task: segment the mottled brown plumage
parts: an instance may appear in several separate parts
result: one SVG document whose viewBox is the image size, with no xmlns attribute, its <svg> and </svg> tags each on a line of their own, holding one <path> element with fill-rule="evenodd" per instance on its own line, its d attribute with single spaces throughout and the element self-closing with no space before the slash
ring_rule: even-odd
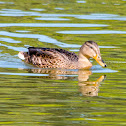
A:
<svg viewBox="0 0 126 126">
<path fill-rule="evenodd" d="M 75 53 L 67 51 L 62 49 L 50 48 L 42 48 L 30 47 L 28 48 L 28 52 L 19 52 L 18 56 L 22 59 L 27 63 L 29 63 L 35 65 L 36 67 L 45 68 L 58 68 L 73 69 L 77 69 L 90 68 L 92 65 L 89 60 L 89 58 L 94 58 L 96 61 L 101 63 L 100 65 L 104 66 L 106 65 L 102 62 L 100 54 L 100 51 L 98 47 L 97 43 L 96 43 L 92 41 L 86 41 L 81 47 L 79 52 L 79 56 L 78 57 Z"/>
</svg>

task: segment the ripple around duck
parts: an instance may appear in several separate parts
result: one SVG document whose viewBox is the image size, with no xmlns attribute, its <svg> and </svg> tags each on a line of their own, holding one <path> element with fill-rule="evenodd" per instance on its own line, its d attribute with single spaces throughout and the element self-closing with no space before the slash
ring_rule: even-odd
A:
<svg viewBox="0 0 126 126">
<path fill-rule="evenodd" d="M 15 68 L 25 69 L 29 69 L 33 68 L 29 66 L 23 62 L 22 63 L 20 59 L 16 59 L 16 58 L 9 56 L 12 58 L 11 61 L 7 61 L 10 59 L 5 58 L 4 61 L 1 59 L 0 64 L 0 68 Z"/>
<path fill-rule="evenodd" d="M 72 48 L 77 47 L 79 46 L 75 44 L 68 44 L 61 42 L 57 41 L 57 40 L 52 38 L 45 35 L 31 34 L 25 34 L 13 33 L 4 31 L 0 31 L 0 35 L 8 36 L 12 37 L 25 38 L 35 38 L 42 42 L 51 43 L 58 46 L 63 48 L 63 47 L 65 48 L 70 47 L 74 47 Z M 14 47 L 14 49 L 13 47 L 2 44 L 0 45 L 3 46 L 10 48 L 12 48 L 15 50 L 16 50 L 17 47 Z"/>
<path fill-rule="evenodd" d="M 118 72 L 118 71 L 105 68 L 104 70 L 103 68 L 101 69 L 92 70 L 92 73 L 113 73 Z M 97 64 L 95 67 L 98 66 Z"/>
<path fill-rule="evenodd" d="M 50 76 L 47 74 L 43 74 L 31 73 L 14 73 L 4 72 L 0 72 L 0 75 L 12 75 L 25 76 Z"/>
<path fill-rule="evenodd" d="M 10 72 L 12 73 L 8 72 L 0 72 L 0 75 L 12 75 L 27 76 L 49 76 L 49 70 L 50 72 L 52 71 L 49 69 L 45 69 L 45 74 L 43 70 L 43 73 L 38 73 L 40 72 L 36 73 L 38 72 L 34 73 L 16 73 Z M 61 73 L 57 73 L 56 76 L 63 77 L 63 76 L 68 77 L 78 77 L 78 71 L 75 70 L 72 74 L 72 71 L 70 70 L 62 69 Z M 13 65 L 10 65 L 6 66 L 5 64 L 5 67 L 0 67 L 3 68 L 11 68 L 9 67 L 14 68 L 18 68 L 19 70 L 23 70 L 24 72 L 24 70 L 28 71 L 32 70 L 35 71 L 33 70 L 37 71 L 41 71 L 43 69 L 38 69 L 37 67 L 37 69 L 24 66 L 26 65 L 23 66 L 24 68 L 13 67 Z M 119 71 L 108 69 L 99 69 L 101 70 L 97 69 L 99 70 L 88 70 L 92 73 L 114 73 Z M 56 72 L 60 71 L 58 70 L 51 70 Z M 19 63 L 18 67 L 20 65 Z M 17 65 L 16 63 L 15 65 Z M 85 74 L 86 76 L 86 73 Z"/>
<path fill-rule="evenodd" d="M 55 33 L 68 34 L 126 34 L 126 31 L 121 31 L 107 30 L 84 30 L 86 31 L 83 30 L 79 31 L 59 31 Z"/>
<path fill-rule="evenodd" d="M 0 35 L 8 36 L 12 37 L 23 38 L 33 38 L 37 39 L 41 42 L 51 43 L 60 47 L 65 48 L 80 48 L 81 45 L 73 44 L 69 44 L 58 41 L 57 40 L 52 38 L 45 35 L 31 34 L 27 34 L 15 33 L 3 31 L 0 31 Z M 25 50 L 26 52 L 26 48 L 16 47 L 9 46 L 2 44 L 0 45 L 8 48 L 11 49 L 18 51 L 24 51 Z M 115 48 L 112 46 L 102 46 L 104 47 L 100 46 L 103 48 Z"/>
<path fill-rule="evenodd" d="M 4 44 L 0 43 L 0 46 L 7 47 L 9 49 L 11 49 L 15 51 L 27 51 L 27 49 L 22 47 L 17 47 L 11 46 Z"/>
</svg>

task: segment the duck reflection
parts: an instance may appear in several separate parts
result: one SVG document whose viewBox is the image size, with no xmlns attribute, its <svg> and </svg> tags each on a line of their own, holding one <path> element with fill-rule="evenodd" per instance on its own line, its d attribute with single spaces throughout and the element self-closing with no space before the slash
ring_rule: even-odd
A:
<svg viewBox="0 0 126 126">
<path fill-rule="evenodd" d="M 68 80 L 70 80 L 77 79 L 78 76 L 78 82 L 79 90 L 82 94 L 82 95 L 87 96 L 98 96 L 99 87 L 101 82 L 106 78 L 106 75 L 103 75 L 99 77 L 96 81 L 90 81 L 90 75 L 92 75 L 92 72 L 89 70 L 72 70 L 56 69 L 28 69 L 26 70 L 30 73 L 36 73 L 47 74 L 49 75 L 45 77 L 45 76 L 41 78 L 59 79 Z"/>
<path fill-rule="evenodd" d="M 79 91 L 83 94 L 81 95 L 88 96 L 98 96 L 99 87 L 101 82 L 106 78 L 106 75 L 103 75 L 99 77 L 96 81 L 90 81 L 88 80 L 90 75 L 92 74 L 88 71 L 82 72 L 84 71 L 79 71 L 78 77 L 78 81 Z"/>
<path fill-rule="evenodd" d="M 51 69 L 45 69 L 47 68 L 43 69 L 39 68 L 41 69 L 28 69 L 26 70 L 30 73 L 37 73 L 44 74 L 48 74 L 48 76 L 40 76 L 43 78 L 47 78 L 61 80 L 59 79 L 64 80 L 73 79 L 77 77 L 77 71 L 74 71 L 62 69 L 55 69 L 51 68 L 53 69 L 49 68 Z"/>
</svg>

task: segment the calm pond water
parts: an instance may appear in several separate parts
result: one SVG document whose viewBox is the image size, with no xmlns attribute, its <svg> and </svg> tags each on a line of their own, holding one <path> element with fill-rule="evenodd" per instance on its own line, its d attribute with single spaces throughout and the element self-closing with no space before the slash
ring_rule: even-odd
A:
<svg viewBox="0 0 126 126">
<path fill-rule="evenodd" d="M 37 126 L 41 125 L 58 126 L 66 126 L 73 125 L 80 126 L 84 125 L 89 126 L 114 125 L 126 125 L 126 57 L 126 8 L 126 0 L 74 0 L 20 0 L 2 0 L 0 3 L 0 125 L 7 126 L 5 125 L 18 126 Z M 62 48 L 77 53 L 81 45 L 88 40 L 92 40 L 97 42 L 100 47 L 103 58 L 109 67 L 103 68 L 93 61 L 94 66 L 89 70 L 74 70 L 52 69 L 39 69 L 25 63 L 18 58 L 17 55 L 19 51 L 27 51 L 27 47 L 31 46 L 42 47 Z"/>
</svg>

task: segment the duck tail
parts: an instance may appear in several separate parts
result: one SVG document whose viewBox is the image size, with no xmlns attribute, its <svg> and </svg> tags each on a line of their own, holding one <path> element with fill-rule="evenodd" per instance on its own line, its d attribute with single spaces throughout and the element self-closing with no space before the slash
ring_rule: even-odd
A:
<svg viewBox="0 0 126 126">
<path fill-rule="evenodd" d="M 18 53 L 18 57 L 23 60 L 25 60 L 25 52 L 22 51 Z"/>
</svg>

